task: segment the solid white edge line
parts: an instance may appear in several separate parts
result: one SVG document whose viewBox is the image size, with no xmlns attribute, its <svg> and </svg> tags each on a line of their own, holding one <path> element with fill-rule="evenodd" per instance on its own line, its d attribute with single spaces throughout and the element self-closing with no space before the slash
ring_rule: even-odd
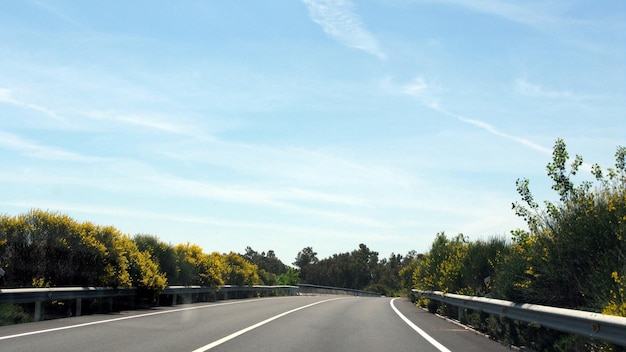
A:
<svg viewBox="0 0 626 352">
<path fill-rule="evenodd" d="M 440 351 L 443 352 L 452 352 L 444 346 L 429 335 L 407 318 L 394 306 L 393 302 L 399 298 L 395 298 L 390 301 L 390 306 L 399 317 L 410 327 L 414 330 L 425 339 Z"/>
<path fill-rule="evenodd" d="M 197 349 L 191 352 L 204 352 L 218 346 L 239 336 L 257 328 L 270 322 L 297 311 L 304 309 L 323 303 L 340 299 L 343 297 L 337 298 L 329 299 L 317 302 L 300 307 L 287 311 L 245 328 L 213 342 Z"/>
<path fill-rule="evenodd" d="M 208 308 L 217 307 L 228 305 L 255 302 L 262 300 L 272 299 L 270 298 L 261 298 L 261 299 L 237 301 L 206 305 L 183 308 L 170 310 L 166 310 L 144 314 L 128 316 L 98 321 L 79 324 L 60 327 L 41 330 L 33 331 L 11 335 L 5 336 L 0 336 L 0 340 L 4 340 L 32 335 L 71 329 L 76 328 L 113 322 L 131 319 L 146 317 L 155 315 L 166 314 L 184 311 Z"/>
</svg>

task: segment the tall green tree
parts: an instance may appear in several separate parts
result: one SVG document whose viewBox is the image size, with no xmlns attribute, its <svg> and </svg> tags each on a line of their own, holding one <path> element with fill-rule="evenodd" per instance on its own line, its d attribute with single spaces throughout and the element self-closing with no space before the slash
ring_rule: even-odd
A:
<svg viewBox="0 0 626 352">
<path fill-rule="evenodd" d="M 267 253 L 263 252 L 259 253 L 248 246 L 245 251 L 245 254 L 240 255 L 245 259 L 258 267 L 258 272 L 261 282 L 266 285 L 272 285 L 276 284 L 279 275 L 287 273 L 288 268 L 275 254 L 274 250 L 269 250 Z"/>
<path fill-rule="evenodd" d="M 293 264 L 294 265 L 299 268 L 300 276 L 302 282 L 307 283 L 312 283 L 316 274 L 313 272 L 315 269 L 314 265 L 319 263 L 319 259 L 317 257 L 317 252 L 315 252 L 311 246 L 304 248 L 300 251 L 298 253 Z"/>
<path fill-rule="evenodd" d="M 540 207 L 534 199 L 529 187 L 529 181 L 524 179 L 518 181 L 518 190 L 524 203 L 513 203 L 514 210 L 528 222 L 530 232 L 514 231 L 514 242 L 511 254 L 502 270 L 496 292 L 502 296 L 530 302 L 565 307 L 612 311 L 619 315 L 624 303 L 624 276 L 626 272 L 626 193 L 626 147 L 617 147 L 615 168 L 604 170 L 598 165 L 593 165 L 591 169 L 597 184 L 587 181 L 576 185 L 573 178 L 583 164 L 583 159 L 578 155 L 571 161 L 563 139 L 558 139 L 555 144 L 552 162 L 547 165 L 548 176 L 553 180 L 552 188 L 559 194 L 559 203 L 545 202 L 545 208 Z"/>
<path fill-rule="evenodd" d="M 294 268 L 290 267 L 286 273 L 279 275 L 278 275 L 276 284 L 279 285 L 286 285 L 295 286 L 299 285 L 300 281 L 300 273 Z"/>
<path fill-rule="evenodd" d="M 311 247 L 307 247 L 298 253 L 294 265 L 299 266 L 301 274 L 301 281 L 305 283 L 338 287 L 362 290 L 365 288 L 378 282 L 380 273 L 378 257 L 378 253 L 370 249 L 364 244 L 360 244 L 358 249 L 351 252 L 340 253 L 324 259 L 319 260 Z"/>
</svg>

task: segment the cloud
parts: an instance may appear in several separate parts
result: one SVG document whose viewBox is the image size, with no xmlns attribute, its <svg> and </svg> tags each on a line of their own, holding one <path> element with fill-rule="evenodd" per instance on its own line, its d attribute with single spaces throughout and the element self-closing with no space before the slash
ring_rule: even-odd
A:
<svg viewBox="0 0 626 352">
<path fill-rule="evenodd" d="M 342 150 L 326 149 L 314 150 L 281 145 L 256 144 L 219 140 L 197 144 L 194 143 L 178 144 L 175 150 L 167 145 L 163 145 L 154 150 L 158 154 L 186 164 L 207 164 L 237 172 L 242 175 L 253 175 L 260 180 L 280 180 L 283 184 L 292 185 L 304 184 L 330 188 L 353 187 L 359 187 L 370 188 L 383 182 L 401 187 L 407 187 L 411 182 L 411 178 L 398 170 L 370 161 L 356 160 L 348 156 L 342 156 Z"/>
<path fill-rule="evenodd" d="M 308 189 L 288 187 L 282 188 L 241 185 L 221 185 L 173 176 L 161 175 L 155 175 L 145 180 L 156 189 L 167 190 L 181 197 L 181 195 L 213 201 L 217 200 L 237 204 L 243 204 L 255 206 L 266 206 L 287 212 L 312 216 L 355 224 L 380 227 L 386 224 L 371 218 L 350 215 L 344 212 L 334 210 L 333 206 L 340 206 L 344 211 L 351 207 L 362 207 L 366 205 L 365 200 L 359 197 L 327 193 Z"/>
<path fill-rule="evenodd" d="M 0 103 L 8 104 L 32 110 L 43 113 L 59 121 L 65 121 L 66 119 L 58 114 L 54 111 L 48 108 L 35 104 L 25 102 L 15 98 L 10 90 L 5 88 L 0 88 Z"/>
<path fill-rule="evenodd" d="M 95 120 L 103 120 L 116 122 L 128 125 L 133 125 L 138 127 L 165 133 L 192 137 L 203 140 L 212 141 L 212 137 L 203 132 L 199 126 L 189 123 L 179 122 L 183 119 L 161 114 L 116 112 L 97 111 L 83 112 L 83 115 Z M 171 121 L 176 120 L 176 122 Z"/>
<path fill-rule="evenodd" d="M 494 135 L 508 139 L 545 154 L 551 155 L 551 150 L 529 140 L 503 132 L 487 122 L 475 119 L 471 119 L 459 114 L 453 112 L 444 107 L 435 97 L 430 86 L 423 77 L 417 77 L 412 82 L 400 86 L 400 90 L 403 94 L 418 98 L 423 105 L 442 114 L 454 118 L 463 123 L 468 124 L 486 131 Z"/>
<path fill-rule="evenodd" d="M 433 2 L 439 4 L 443 3 L 460 6 L 475 11 L 506 19 L 510 21 L 516 22 L 534 27 L 539 27 L 547 25 L 554 25 L 563 22 L 560 18 L 550 14 L 544 7 L 543 2 L 537 2 L 533 3 L 525 2 L 523 6 L 516 2 L 497 0 L 439 0 Z"/>
<path fill-rule="evenodd" d="M 594 97 L 589 95 L 585 95 L 577 94 L 567 90 L 558 91 L 543 87 L 542 85 L 532 83 L 527 80 L 522 78 L 523 79 L 516 79 L 514 87 L 516 92 L 523 95 L 532 97 L 547 98 L 551 99 L 578 100 L 582 100 L 593 99 Z"/>
<path fill-rule="evenodd" d="M 4 147 L 10 149 L 17 150 L 28 156 L 39 159 L 63 161 L 89 162 L 99 161 L 103 159 L 86 156 L 76 153 L 40 144 L 20 137 L 16 135 L 0 131 L 0 147 Z"/>
<path fill-rule="evenodd" d="M 496 136 L 505 138 L 547 155 L 552 155 L 552 150 L 527 139 L 509 134 L 501 131 L 492 125 L 486 122 L 480 120 L 468 118 L 450 111 L 439 105 L 435 107 L 430 106 L 440 113 L 456 118 L 460 122 L 474 126 L 490 133 Z"/>
<path fill-rule="evenodd" d="M 466 118 L 462 116 L 451 113 L 447 113 L 456 117 L 460 121 L 464 123 L 469 124 L 484 130 L 494 135 L 508 139 L 516 142 L 530 148 L 548 155 L 552 155 L 552 150 L 548 148 L 542 146 L 529 140 L 503 132 L 495 128 L 494 126 L 483 121 L 472 119 Z"/>
<path fill-rule="evenodd" d="M 438 100 L 434 98 L 433 91 L 438 89 L 433 88 L 432 84 L 427 83 L 423 77 L 418 76 L 411 82 L 401 86 L 400 89 L 403 94 L 415 97 L 421 100 L 422 103 L 426 106 L 436 110 L 439 108 L 439 104 Z"/>
<path fill-rule="evenodd" d="M 260 228 L 277 229 L 281 227 L 280 225 L 262 223 L 237 220 L 233 221 L 216 218 L 205 215 L 199 216 L 177 214 L 169 212 L 158 212 L 147 210 L 143 210 L 132 207 L 97 205 L 82 203 L 75 203 L 44 200 L 31 200 L 27 201 L 1 201 L 0 205 L 27 209 L 32 208 L 35 203 L 39 208 L 52 209 L 59 211 L 103 215 L 111 215 L 117 218 L 126 217 L 136 219 L 138 218 L 152 220 L 166 220 L 185 223 L 195 223 L 230 228 L 234 227 L 258 229 Z M 289 229 L 294 231 L 301 228 L 295 228 Z"/>
<path fill-rule="evenodd" d="M 328 35 L 347 46 L 363 50 L 384 60 L 385 55 L 381 50 L 376 39 L 364 26 L 360 18 L 354 11 L 354 6 L 350 0 L 302 0 L 307 7 L 310 17 L 315 23 L 319 24 Z"/>
<path fill-rule="evenodd" d="M 421 96 L 426 92 L 427 92 L 429 87 L 428 86 L 425 81 L 422 77 L 418 77 L 414 79 L 414 81 L 402 87 L 403 90 L 405 94 L 410 95 L 417 96 Z"/>
<path fill-rule="evenodd" d="M 32 7 L 49 15 L 56 19 L 76 26 L 78 23 L 70 16 L 57 8 L 54 7 L 49 4 L 43 3 L 40 1 L 29 0 L 25 2 L 32 4 L 31 5 Z"/>
<path fill-rule="evenodd" d="M 59 115 L 55 110 L 45 106 L 31 103 L 17 97 L 11 89 L 0 87 L 0 104 L 7 104 L 45 114 L 59 122 L 53 125 L 57 128 L 102 130 L 102 128 L 108 128 L 113 125 L 117 128 L 120 124 L 129 127 L 169 134 L 191 137 L 202 140 L 212 140 L 210 133 L 206 131 L 206 127 L 221 128 L 220 123 L 214 118 L 186 112 L 179 114 L 150 109 L 128 109 L 104 109 L 64 107 L 64 116 Z M 136 101 L 143 97 L 131 96 L 127 93 L 126 98 Z M 106 125 L 90 126 L 91 121 L 107 123 Z M 80 105 L 79 102 L 68 106 Z M 78 83 L 79 89 L 83 83 Z M 39 124 L 38 128 L 43 127 Z"/>
</svg>

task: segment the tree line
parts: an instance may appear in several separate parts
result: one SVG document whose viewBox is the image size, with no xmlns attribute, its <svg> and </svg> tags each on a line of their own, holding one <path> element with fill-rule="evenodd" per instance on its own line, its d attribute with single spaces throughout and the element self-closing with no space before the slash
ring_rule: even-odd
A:
<svg viewBox="0 0 626 352">
<path fill-rule="evenodd" d="M 358 249 L 348 252 L 336 254 L 320 260 L 312 247 L 306 247 L 299 252 L 293 264 L 300 269 L 300 281 L 304 283 L 369 291 L 389 296 L 395 296 L 403 293 L 403 287 L 399 274 L 400 270 L 413 261 L 417 255 L 415 251 L 411 251 L 405 256 L 393 253 L 387 258 L 379 259 L 379 253 L 370 249 L 364 244 L 360 244 Z"/>
<path fill-rule="evenodd" d="M 626 148 L 618 147 L 615 156 L 615 167 L 604 170 L 598 165 L 584 166 L 582 157 L 577 155 L 571 160 L 564 141 L 560 139 L 555 142 L 552 161 L 547 165 L 547 173 L 559 198 L 558 202 L 545 201 L 542 207 L 533 197 L 528 179 L 517 179 L 517 189 L 522 201 L 513 203 L 513 212 L 525 219 L 529 230 L 514 230 L 510 239 L 499 237 L 473 241 L 462 234 L 449 238 L 443 233 L 437 234 L 429 250 L 400 271 L 406 289 L 438 290 L 451 293 L 492 297 L 516 302 L 537 304 L 590 311 L 626 317 Z M 554 351 L 625 350 L 615 347 L 611 347 L 580 337 L 542 329 L 531 324 L 522 324 L 476 312 L 466 318 L 471 324 L 504 341 L 543 351 Z M 575 177 L 582 168 L 588 169 L 595 181 L 575 182 Z M 448 308 L 432 302 L 422 301 L 430 310 L 443 312 Z"/>
<path fill-rule="evenodd" d="M 0 282 L 1 287 L 50 287 L 73 286 L 135 287 L 144 292 L 154 294 L 162 291 L 166 285 L 201 285 L 206 286 L 272 284 L 279 283 L 288 272 L 287 267 L 271 252 L 260 254 L 248 247 L 245 254 L 212 252 L 207 254 L 200 246 L 189 242 L 175 245 L 166 243 L 151 235 L 139 234 L 131 237 L 110 226 L 101 226 L 88 222 L 79 223 L 65 214 L 35 209 L 16 216 L 0 215 L 0 267 L 5 273 Z"/>
<path fill-rule="evenodd" d="M 175 245 L 161 241 L 158 237 L 146 234 L 131 236 L 122 233 L 113 226 L 102 226 L 87 222 L 79 222 L 64 214 L 36 209 L 16 216 L 0 215 L 0 267 L 6 273 L 0 280 L 0 287 L 56 287 L 71 286 L 136 287 L 147 296 L 159 294 L 167 285 L 197 285 L 217 287 L 223 285 L 296 285 L 300 282 L 378 292 L 393 295 L 398 294 L 402 287 L 398 278 L 399 269 L 411 260 L 411 256 L 391 255 L 389 259 L 378 260 L 378 253 L 361 244 L 358 249 L 319 260 L 311 247 L 307 247 L 297 254 L 294 264 L 297 268 L 285 264 L 278 258 L 273 250 L 258 252 L 248 246 L 243 253 L 206 253 L 199 245 L 187 242 Z"/>
</svg>

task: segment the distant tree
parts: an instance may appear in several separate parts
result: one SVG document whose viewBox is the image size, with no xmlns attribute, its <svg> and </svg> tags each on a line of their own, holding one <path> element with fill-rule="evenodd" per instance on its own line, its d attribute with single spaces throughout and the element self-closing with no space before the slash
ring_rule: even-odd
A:
<svg viewBox="0 0 626 352">
<path fill-rule="evenodd" d="M 462 233 L 451 239 L 448 239 L 443 232 L 437 234 L 428 253 L 424 255 L 422 259 L 418 264 L 414 274 L 413 281 L 418 289 L 429 290 L 439 290 L 445 292 L 458 293 L 463 288 L 462 275 L 462 268 L 467 256 L 466 246 L 468 240 Z"/>
<path fill-rule="evenodd" d="M 297 254 L 295 265 L 299 266 L 301 282 L 362 290 L 368 286 L 378 282 L 380 273 L 378 259 L 378 253 L 369 249 L 365 244 L 360 244 L 358 249 L 350 252 L 335 254 L 333 256 L 320 260 L 317 257 L 317 253 L 314 252 L 311 247 L 307 247 Z"/>
<path fill-rule="evenodd" d="M 178 282 L 173 284 L 185 285 L 220 286 L 224 284 L 223 273 L 225 263 L 219 255 L 208 255 L 203 252 L 202 248 L 195 244 L 188 243 L 184 244 L 180 244 L 174 247 L 177 258 Z"/>
<path fill-rule="evenodd" d="M 148 253 L 153 261 L 159 266 L 159 271 L 165 274 L 169 283 L 176 284 L 180 284 L 178 275 L 179 275 L 177 268 L 177 256 L 173 246 L 159 240 L 158 237 L 146 234 L 136 234 L 133 239 L 137 246 L 139 251 Z"/>
<path fill-rule="evenodd" d="M 312 247 L 305 247 L 303 250 L 299 251 L 295 259 L 294 265 L 299 268 L 300 276 L 301 281 L 305 283 L 312 283 L 316 275 L 313 271 L 315 270 L 314 265 L 319 263 L 319 259 L 317 257 L 317 252 L 314 251 Z"/>
<path fill-rule="evenodd" d="M 402 290 L 403 292 L 400 273 L 403 267 L 404 259 L 403 255 L 392 253 L 388 259 L 384 258 L 378 262 L 375 284 L 379 285 L 379 287 L 384 287 L 384 294 L 388 296 L 398 295 Z M 383 293 L 380 288 L 377 291 Z"/>
<path fill-rule="evenodd" d="M 284 285 L 295 286 L 299 285 L 300 281 L 300 273 L 294 268 L 289 268 L 287 272 L 278 276 L 276 284 L 279 285 Z"/>
<path fill-rule="evenodd" d="M 398 274 L 400 281 L 402 291 L 406 292 L 410 292 L 412 289 L 416 288 L 417 284 L 414 280 L 414 273 L 419 265 L 419 261 L 423 258 L 424 255 L 415 256 L 407 258 L 406 256 L 403 261 L 403 265 Z"/>
<path fill-rule="evenodd" d="M 276 280 L 276 276 L 287 272 L 288 267 L 278 258 L 276 256 L 274 250 L 269 250 L 266 255 L 265 252 L 259 253 L 248 246 L 245 251 L 245 253 L 241 256 L 258 267 L 260 276 L 265 284 L 270 284 Z"/>
<path fill-rule="evenodd" d="M 317 257 L 317 252 L 314 251 L 312 247 L 306 247 L 298 253 L 295 262 L 292 264 L 300 268 L 302 268 L 312 264 L 316 264 L 320 261 Z"/>
<path fill-rule="evenodd" d="M 378 281 L 377 273 L 378 259 L 378 252 L 372 251 L 364 244 L 360 244 L 358 250 L 351 252 L 351 258 L 353 281 L 350 287 L 357 289 L 363 289 L 373 283 Z"/>
<path fill-rule="evenodd" d="M 223 267 L 223 276 L 225 284 L 244 286 L 250 286 L 255 285 L 259 282 L 258 267 L 247 260 L 242 256 L 233 252 L 231 252 L 225 255 L 222 255 Z M 217 253 L 213 253 L 213 255 L 218 255 Z"/>
</svg>

